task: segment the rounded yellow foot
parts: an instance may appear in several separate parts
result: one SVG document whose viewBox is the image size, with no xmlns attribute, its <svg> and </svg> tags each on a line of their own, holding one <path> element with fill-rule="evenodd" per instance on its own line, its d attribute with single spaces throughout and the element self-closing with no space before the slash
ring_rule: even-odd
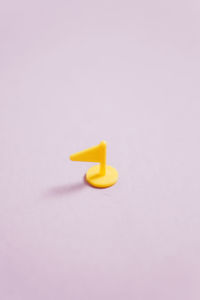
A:
<svg viewBox="0 0 200 300">
<path fill-rule="evenodd" d="M 90 184 L 95 187 L 101 188 L 105 188 L 113 185 L 117 182 L 118 178 L 118 173 L 116 169 L 110 166 L 106 166 L 106 171 L 105 175 L 102 176 L 100 173 L 100 167 L 99 165 L 95 165 L 89 169 L 86 175 L 86 179 L 88 182 Z"/>
</svg>

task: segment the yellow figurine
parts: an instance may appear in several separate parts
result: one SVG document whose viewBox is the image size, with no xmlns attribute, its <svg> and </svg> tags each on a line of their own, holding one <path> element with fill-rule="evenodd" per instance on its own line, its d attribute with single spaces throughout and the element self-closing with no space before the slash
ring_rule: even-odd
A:
<svg viewBox="0 0 200 300">
<path fill-rule="evenodd" d="M 89 184 L 95 187 L 101 188 L 105 188 L 113 185 L 117 182 L 118 178 L 118 173 L 116 169 L 110 166 L 106 165 L 106 146 L 107 146 L 105 141 L 103 141 L 98 145 L 90 148 L 71 155 L 70 158 L 73 162 L 74 161 L 97 162 L 101 164 L 97 165 L 96 165 L 92 167 L 87 171 L 86 178 Z"/>
</svg>

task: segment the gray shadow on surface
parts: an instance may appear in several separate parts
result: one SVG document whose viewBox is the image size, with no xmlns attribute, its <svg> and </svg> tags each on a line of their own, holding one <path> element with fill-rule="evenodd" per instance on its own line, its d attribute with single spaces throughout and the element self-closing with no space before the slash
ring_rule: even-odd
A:
<svg viewBox="0 0 200 300">
<path fill-rule="evenodd" d="M 46 191 L 45 196 L 47 198 L 61 197 L 62 196 L 69 195 L 80 192 L 85 188 L 86 188 L 88 184 L 87 185 L 86 181 L 84 176 L 83 181 L 75 183 L 67 184 L 62 185 L 53 187 Z"/>
</svg>

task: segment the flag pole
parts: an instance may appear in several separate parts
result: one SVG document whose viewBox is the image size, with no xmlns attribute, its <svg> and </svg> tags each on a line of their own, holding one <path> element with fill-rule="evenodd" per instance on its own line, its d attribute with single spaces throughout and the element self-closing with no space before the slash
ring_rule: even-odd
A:
<svg viewBox="0 0 200 300">
<path fill-rule="evenodd" d="M 102 147 L 103 152 L 102 150 L 103 154 L 102 157 L 102 161 L 100 163 L 100 175 L 103 176 L 106 174 L 106 143 L 107 142 L 103 141 L 100 143 Z"/>
</svg>

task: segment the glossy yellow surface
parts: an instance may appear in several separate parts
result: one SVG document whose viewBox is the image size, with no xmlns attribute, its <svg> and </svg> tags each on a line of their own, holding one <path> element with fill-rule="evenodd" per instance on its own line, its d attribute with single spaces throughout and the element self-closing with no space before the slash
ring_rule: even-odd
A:
<svg viewBox="0 0 200 300">
<path fill-rule="evenodd" d="M 96 165 L 92 167 L 87 171 L 86 178 L 89 184 L 95 187 L 101 188 L 105 188 L 113 185 L 117 182 L 118 178 L 118 173 L 116 169 L 110 166 L 106 165 L 105 175 L 101 175 L 100 170 L 100 166 L 98 165 Z"/>
<path fill-rule="evenodd" d="M 97 162 L 101 163 L 100 164 L 94 166 L 89 169 L 86 175 L 86 179 L 90 185 L 100 188 L 105 188 L 111 186 L 117 182 L 118 178 L 118 173 L 116 169 L 110 166 L 106 166 L 106 147 L 107 145 L 105 141 L 103 141 L 98 145 L 90 148 L 76 153 L 71 155 L 70 158 L 73 161 Z"/>
</svg>

